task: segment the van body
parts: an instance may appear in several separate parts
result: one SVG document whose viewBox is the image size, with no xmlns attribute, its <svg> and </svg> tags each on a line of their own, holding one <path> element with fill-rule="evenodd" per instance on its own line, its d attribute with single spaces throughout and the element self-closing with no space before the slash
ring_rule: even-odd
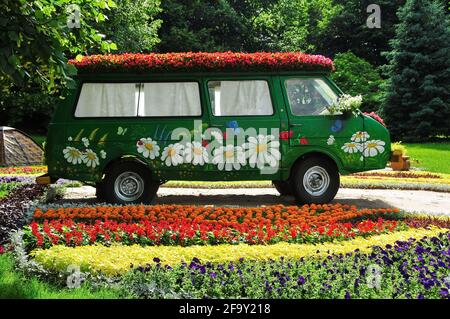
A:
<svg viewBox="0 0 450 319">
<path fill-rule="evenodd" d="M 149 202 L 154 197 L 159 186 L 169 180 L 228 181 L 271 180 L 282 195 L 295 195 L 299 201 L 307 203 L 325 203 L 333 199 L 339 187 L 339 175 L 384 168 L 390 157 L 390 137 L 386 128 L 374 119 L 363 115 L 329 114 L 327 107 L 337 100 L 342 93 L 325 72 L 311 71 L 236 71 L 232 72 L 99 73 L 79 74 L 75 79 L 76 84 L 57 109 L 49 128 L 46 150 L 48 174 L 52 181 L 62 178 L 82 181 L 96 186 L 98 198 L 111 202 L 122 203 Z"/>
</svg>

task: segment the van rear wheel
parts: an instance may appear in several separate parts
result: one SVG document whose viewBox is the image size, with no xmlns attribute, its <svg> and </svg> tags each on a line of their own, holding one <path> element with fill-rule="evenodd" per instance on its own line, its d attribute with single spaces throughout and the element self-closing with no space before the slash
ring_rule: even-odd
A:
<svg viewBox="0 0 450 319">
<path fill-rule="evenodd" d="M 159 188 L 159 182 L 152 180 L 150 171 L 142 165 L 134 162 L 122 162 L 114 166 L 106 172 L 105 180 L 101 184 L 103 189 L 99 193 L 107 202 L 120 204 L 143 203 L 151 203 L 156 196 L 156 194 Z"/>
<path fill-rule="evenodd" d="M 293 196 L 294 194 L 290 183 L 288 182 L 290 181 L 272 181 L 272 183 L 281 196 Z"/>
<path fill-rule="evenodd" d="M 308 204 L 316 203 L 317 204 L 322 204 L 327 203 L 333 200 L 339 188 L 340 182 L 340 178 L 338 170 L 334 162 L 325 158 L 319 157 L 311 157 L 297 164 L 293 170 L 293 175 L 291 179 L 291 186 L 297 201 Z"/>
</svg>

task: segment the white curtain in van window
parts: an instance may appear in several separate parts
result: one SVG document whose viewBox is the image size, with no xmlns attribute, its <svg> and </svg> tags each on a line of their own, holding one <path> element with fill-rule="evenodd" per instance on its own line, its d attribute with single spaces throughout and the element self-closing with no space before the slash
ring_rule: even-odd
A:
<svg viewBox="0 0 450 319">
<path fill-rule="evenodd" d="M 110 117 L 133 116 L 137 116 L 137 107 L 138 95 L 136 92 L 136 83 L 84 83 L 81 92 L 75 114 L 76 117 Z"/>
<path fill-rule="evenodd" d="M 224 116 L 247 115 L 273 115 L 273 109 L 268 85 L 266 81 L 220 81 L 220 114 L 217 114 L 219 110 L 218 104 L 215 109 L 215 115 Z"/>
<path fill-rule="evenodd" d="M 201 115 L 201 104 L 198 83 L 194 82 L 177 83 L 167 82 L 162 83 L 144 83 L 144 98 L 141 101 L 139 108 L 139 116 L 196 116 Z"/>
</svg>

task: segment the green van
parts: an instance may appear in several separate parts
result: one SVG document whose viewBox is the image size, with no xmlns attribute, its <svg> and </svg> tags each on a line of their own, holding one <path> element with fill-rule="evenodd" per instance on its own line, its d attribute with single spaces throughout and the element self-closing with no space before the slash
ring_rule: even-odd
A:
<svg viewBox="0 0 450 319">
<path fill-rule="evenodd" d="M 363 115 L 331 114 L 327 109 L 337 101 L 342 92 L 328 77 L 333 68 L 332 61 L 321 56 L 313 56 L 300 53 L 261 53 L 249 54 L 229 53 L 136 54 L 93 56 L 83 57 L 70 62 L 78 68 L 75 88 L 70 90 L 56 111 L 50 125 L 46 147 L 48 174 L 38 179 L 38 183 L 51 183 L 60 178 L 78 180 L 97 187 L 97 195 L 100 200 L 115 203 L 150 203 L 155 196 L 159 186 L 169 180 L 211 181 L 270 180 L 282 195 L 293 195 L 300 203 L 327 203 L 335 197 L 340 184 L 340 175 L 369 170 L 384 168 L 390 156 L 390 136 L 386 128 L 374 119 Z"/>
</svg>

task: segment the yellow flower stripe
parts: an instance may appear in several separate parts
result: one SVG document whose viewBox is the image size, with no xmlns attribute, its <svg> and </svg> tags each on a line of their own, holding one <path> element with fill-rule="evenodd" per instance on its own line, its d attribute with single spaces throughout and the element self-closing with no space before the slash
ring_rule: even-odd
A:
<svg viewBox="0 0 450 319">
<path fill-rule="evenodd" d="M 109 275 L 124 273 L 130 269 L 130 265 L 144 265 L 148 263 L 153 263 L 153 258 L 158 257 L 163 264 L 176 265 L 182 260 L 190 262 L 195 256 L 202 261 L 219 262 L 235 261 L 242 257 L 248 260 L 261 260 L 276 259 L 280 257 L 295 258 L 326 255 L 328 250 L 331 253 L 347 253 L 359 249 L 363 252 L 370 252 L 373 245 L 382 246 L 401 240 L 407 240 L 412 237 L 417 238 L 437 235 L 444 230 L 434 227 L 430 229 L 411 229 L 394 233 L 378 235 L 367 238 L 358 238 L 348 241 L 318 244 L 292 244 L 283 242 L 272 245 L 249 245 L 245 244 L 233 245 L 199 246 L 180 247 L 176 246 L 141 246 L 137 245 L 129 246 L 115 245 L 108 247 L 100 245 L 75 247 L 55 246 L 45 250 L 36 250 L 31 253 L 37 262 L 43 264 L 46 268 L 54 270 L 64 270 L 70 265 L 79 265 L 82 271 L 99 272 Z"/>
</svg>

